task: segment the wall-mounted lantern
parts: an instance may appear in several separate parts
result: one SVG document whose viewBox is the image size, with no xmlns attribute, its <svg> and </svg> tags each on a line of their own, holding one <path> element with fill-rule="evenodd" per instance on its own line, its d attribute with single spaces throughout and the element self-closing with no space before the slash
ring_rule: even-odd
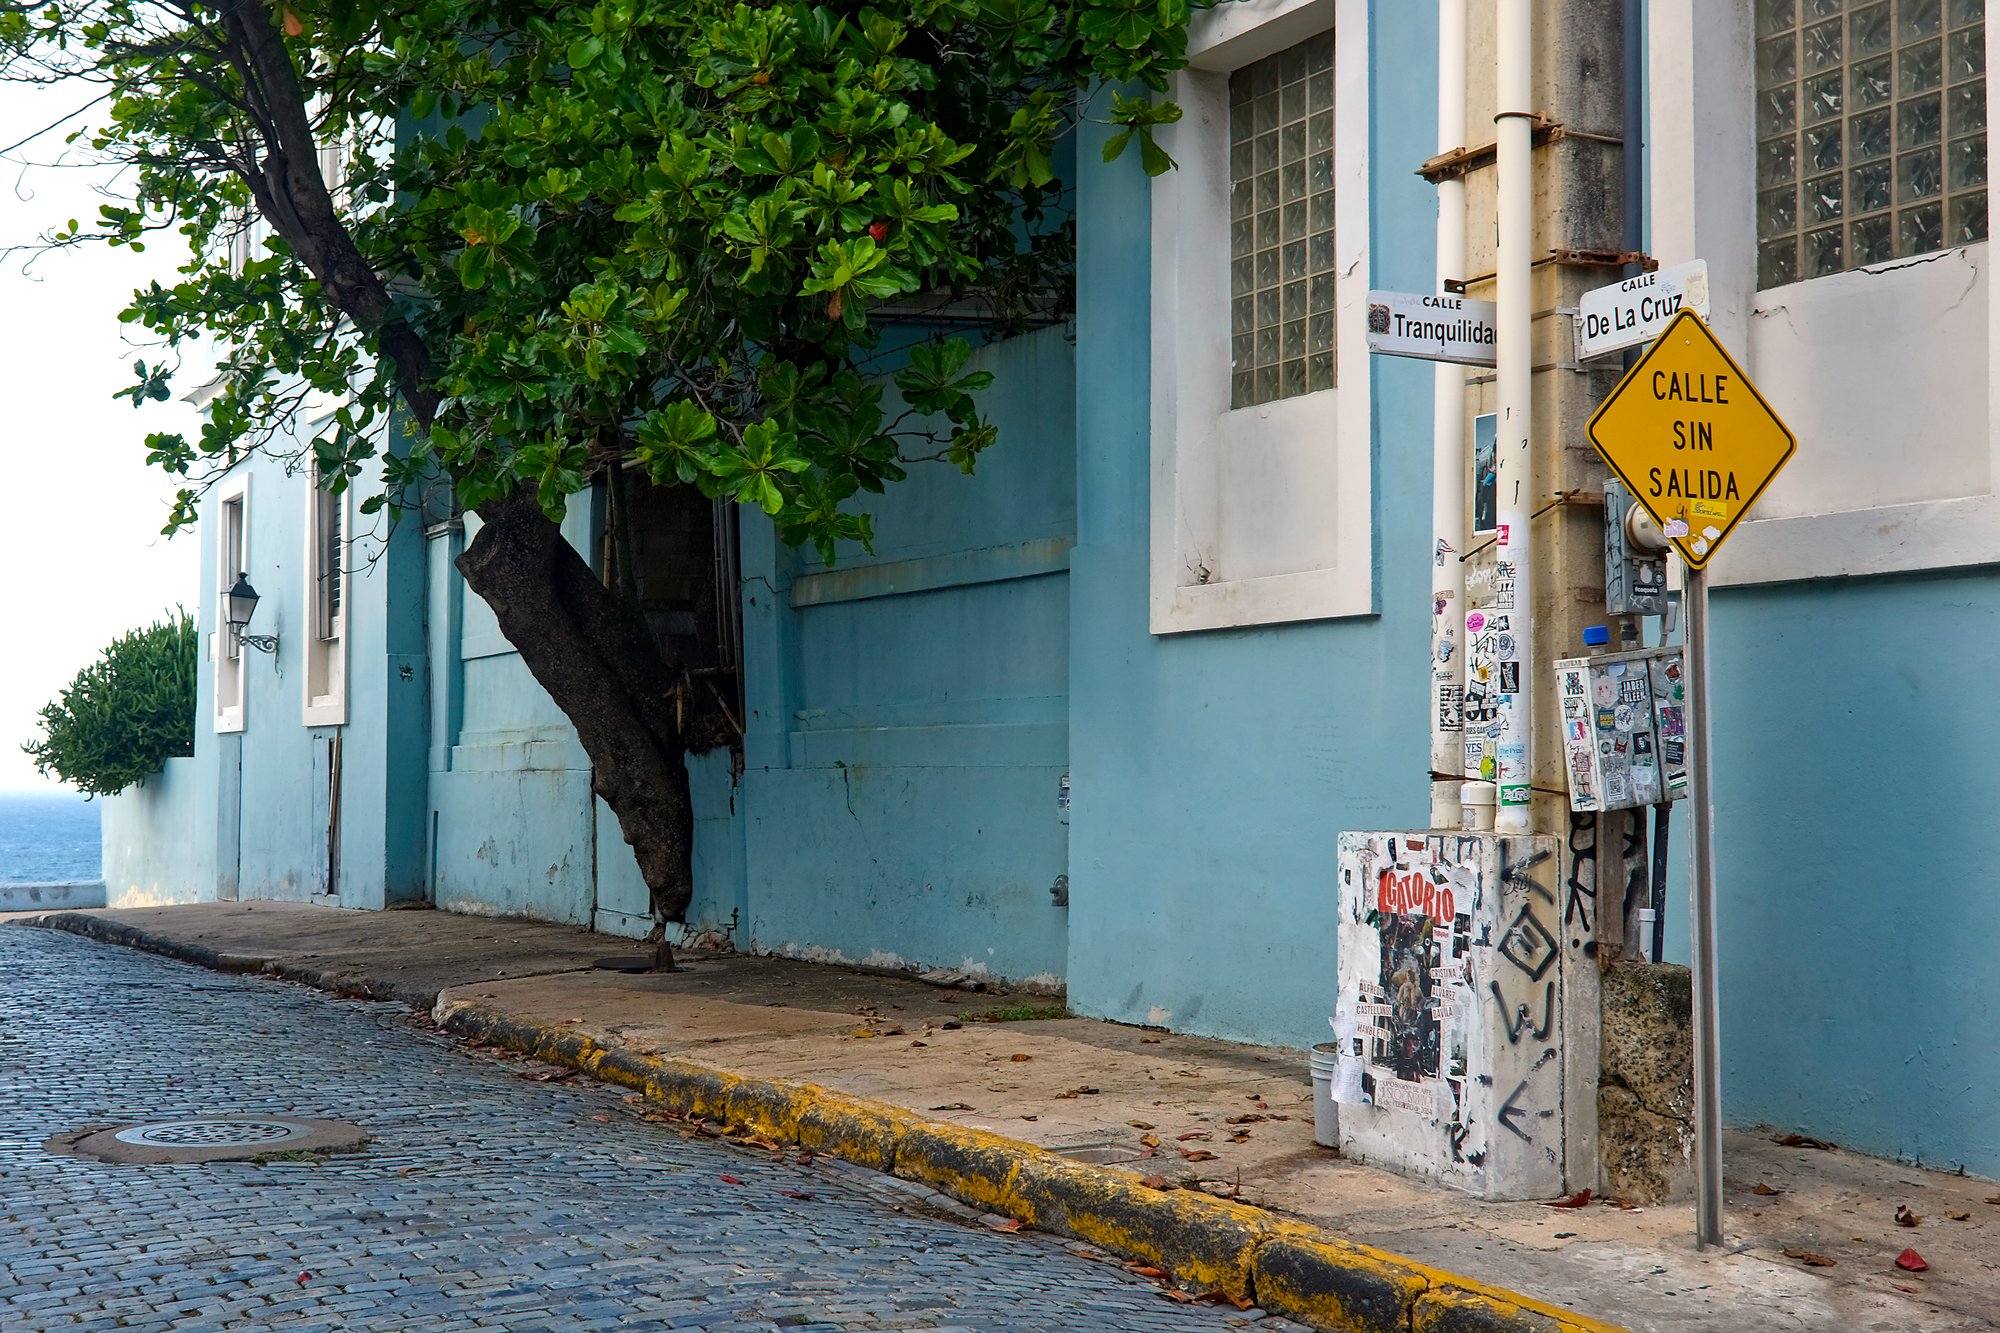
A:
<svg viewBox="0 0 2000 1333">
<path fill-rule="evenodd" d="M 243 572 L 239 572 L 237 580 L 225 594 L 225 618 L 235 642 L 268 654 L 275 654 L 279 641 L 277 635 L 252 635 L 245 632 L 260 598 Z"/>
</svg>

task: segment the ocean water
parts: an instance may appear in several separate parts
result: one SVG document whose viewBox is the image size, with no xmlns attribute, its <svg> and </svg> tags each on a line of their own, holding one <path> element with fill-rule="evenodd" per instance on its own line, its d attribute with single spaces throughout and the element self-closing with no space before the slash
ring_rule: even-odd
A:
<svg viewBox="0 0 2000 1333">
<path fill-rule="evenodd" d="M 100 803 L 86 801 L 81 794 L 62 790 L 43 792 L 0 792 L 0 883 L 25 883 L 91 881 L 101 877 Z"/>
</svg>

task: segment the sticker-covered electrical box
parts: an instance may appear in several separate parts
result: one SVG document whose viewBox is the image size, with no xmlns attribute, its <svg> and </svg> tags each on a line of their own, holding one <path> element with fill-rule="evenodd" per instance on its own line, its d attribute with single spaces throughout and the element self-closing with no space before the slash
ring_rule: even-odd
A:
<svg viewBox="0 0 2000 1333">
<path fill-rule="evenodd" d="M 1664 803 L 1685 796 L 1687 784 L 1687 721 L 1684 660 L 1678 647 L 1561 660 L 1555 664 L 1571 809 L 1580 812 L 1624 809 Z"/>
</svg>

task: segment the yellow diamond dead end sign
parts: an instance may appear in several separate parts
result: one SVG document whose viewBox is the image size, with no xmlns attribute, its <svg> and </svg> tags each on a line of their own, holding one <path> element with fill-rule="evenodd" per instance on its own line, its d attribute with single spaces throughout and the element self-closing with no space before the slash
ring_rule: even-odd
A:
<svg viewBox="0 0 2000 1333">
<path fill-rule="evenodd" d="M 1694 569 L 1704 567 L 1796 449 L 1796 439 L 1697 314 L 1683 309 L 1595 413 L 1586 429 L 1593 444 Z"/>
</svg>

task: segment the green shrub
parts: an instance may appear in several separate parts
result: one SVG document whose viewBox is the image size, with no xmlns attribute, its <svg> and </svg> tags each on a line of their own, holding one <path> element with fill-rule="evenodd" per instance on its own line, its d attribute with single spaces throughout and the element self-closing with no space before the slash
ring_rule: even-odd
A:
<svg viewBox="0 0 2000 1333">
<path fill-rule="evenodd" d="M 109 795 L 139 783 L 160 770 L 167 758 L 193 754 L 198 639 L 193 621 L 184 611 L 117 639 L 38 714 L 46 735 L 22 746 L 42 774 L 55 776 L 90 795 Z"/>
</svg>

